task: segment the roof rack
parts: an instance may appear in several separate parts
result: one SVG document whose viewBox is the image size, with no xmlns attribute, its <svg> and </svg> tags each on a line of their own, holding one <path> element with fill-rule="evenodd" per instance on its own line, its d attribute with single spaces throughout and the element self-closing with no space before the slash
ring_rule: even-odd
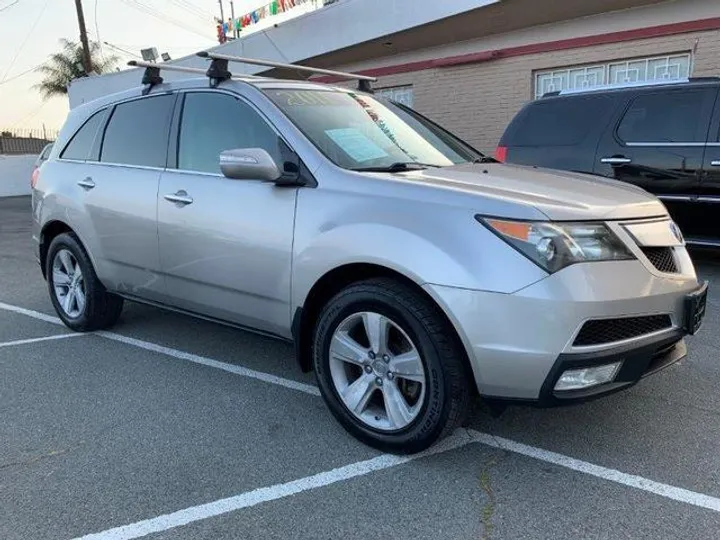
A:
<svg viewBox="0 0 720 540">
<path fill-rule="evenodd" d="M 209 78 L 212 87 L 217 86 L 220 82 L 231 79 L 233 76 L 228 67 L 229 62 L 234 62 L 293 70 L 317 74 L 321 74 L 359 81 L 359 90 L 365 92 L 372 93 L 370 82 L 377 81 L 376 77 L 300 65 L 281 63 L 265 60 L 258 60 L 249 58 L 226 55 L 201 51 L 196 56 L 210 59 L 211 63 L 208 69 L 194 68 L 169 64 L 133 60 L 128 62 L 129 66 L 145 68 L 142 83 L 145 87 L 143 94 L 147 94 L 154 86 L 162 83 L 163 79 L 160 74 L 161 70 L 166 71 L 173 71 L 205 75 Z M 258 78 L 252 75 L 242 75 L 243 78 Z"/>
<path fill-rule="evenodd" d="M 220 54 L 206 51 L 202 51 L 196 54 L 201 57 L 211 59 L 212 63 L 208 71 L 208 77 L 211 71 L 222 77 L 230 73 L 227 69 L 228 62 L 234 62 L 299 71 L 316 74 L 321 74 L 359 81 L 359 90 L 367 92 L 372 92 L 371 85 L 368 83 L 377 81 L 377 77 L 362 75 L 354 73 L 338 71 L 293 64 L 282 63 L 266 60 L 259 60 L 250 58 Z"/>
<path fill-rule="evenodd" d="M 659 86 L 707 82 L 720 80 L 718 77 L 700 77 L 696 78 L 687 78 L 667 80 L 661 80 L 641 82 L 633 82 L 602 85 L 584 88 L 547 92 L 542 97 L 562 96 L 610 90 Z"/>
<path fill-rule="evenodd" d="M 160 75 L 160 70 L 182 72 L 206 75 L 206 70 L 182 66 L 159 64 L 150 62 L 130 60 L 127 65 L 134 67 L 146 67 L 141 83 L 147 87 L 143 90 L 143 95 L 146 95 L 151 89 L 154 86 L 162 83 L 163 79 Z"/>
</svg>

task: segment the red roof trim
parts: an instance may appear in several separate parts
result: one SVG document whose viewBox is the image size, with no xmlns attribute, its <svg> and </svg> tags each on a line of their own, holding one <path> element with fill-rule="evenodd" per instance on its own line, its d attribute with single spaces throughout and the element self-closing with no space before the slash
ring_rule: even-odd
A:
<svg viewBox="0 0 720 540">
<path fill-rule="evenodd" d="M 590 36 L 553 41 L 447 57 L 370 69 L 358 72 L 361 74 L 378 77 L 438 68 L 486 62 L 495 59 L 521 56 L 540 53 L 587 47 L 615 43 L 694 32 L 720 29 L 720 17 L 712 18 L 608 33 Z M 343 79 L 331 77 L 313 78 L 313 81 L 329 83 L 337 82 Z"/>
</svg>

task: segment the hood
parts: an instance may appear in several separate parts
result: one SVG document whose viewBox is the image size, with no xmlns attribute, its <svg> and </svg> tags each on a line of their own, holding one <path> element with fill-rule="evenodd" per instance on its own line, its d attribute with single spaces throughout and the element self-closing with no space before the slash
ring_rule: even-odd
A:
<svg viewBox="0 0 720 540">
<path fill-rule="evenodd" d="M 613 220 L 665 216 L 667 212 L 664 206 L 655 196 L 636 186 L 603 177 L 555 170 L 495 163 L 482 164 L 465 164 L 449 167 L 408 172 L 403 175 L 419 183 L 446 189 L 456 190 L 497 200 L 507 203 L 532 207 L 552 220 L 564 221 L 579 220 Z"/>
</svg>

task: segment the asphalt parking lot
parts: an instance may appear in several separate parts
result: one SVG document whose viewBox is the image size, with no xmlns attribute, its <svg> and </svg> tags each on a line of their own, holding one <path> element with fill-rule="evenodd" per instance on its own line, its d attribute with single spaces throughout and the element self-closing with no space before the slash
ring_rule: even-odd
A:
<svg viewBox="0 0 720 540">
<path fill-rule="evenodd" d="M 29 198 L 0 199 L 0 539 L 196 539 L 303 538 L 322 539 L 653 538 L 718 538 L 720 525 L 720 293 L 712 285 L 719 282 L 720 263 L 705 254 L 694 254 L 702 277 L 712 281 L 708 315 L 702 333 L 689 341 L 690 357 L 623 393 L 587 404 L 552 410 L 514 408 L 493 419 L 479 402 L 466 427 L 428 453 L 410 458 L 383 455 L 350 438 L 333 419 L 318 396 L 313 376 L 300 373 L 289 345 L 232 329 L 130 303 L 116 329 L 92 335 L 71 334 L 56 319 L 31 248 Z"/>
</svg>

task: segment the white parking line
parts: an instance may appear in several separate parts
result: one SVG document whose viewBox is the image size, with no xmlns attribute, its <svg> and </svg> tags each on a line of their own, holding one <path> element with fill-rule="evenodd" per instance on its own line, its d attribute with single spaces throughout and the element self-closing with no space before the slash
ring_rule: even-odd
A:
<svg viewBox="0 0 720 540">
<path fill-rule="evenodd" d="M 474 441 L 464 429 L 459 431 L 423 453 L 407 456 L 401 456 L 384 454 L 377 457 L 285 483 L 257 489 L 239 495 L 192 507 L 168 514 L 77 538 L 74 540 L 129 540 L 164 531 L 223 514 L 255 506 L 259 504 L 280 499 L 310 490 L 369 474 L 373 472 L 390 468 L 425 457 L 446 452 L 466 445 Z"/>
<path fill-rule="evenodd" d="M 654 481 L 643 477 L 600 466 L 557 453 L 524 444 L 507 439 L 475 431 L 470 429 L 469 431 L 474 440 L 485 445 L 523 455 L 616 483 L 648 492 L 670 499 L 720 513 L 720 498 L 714 497 Z"/>
<path fill-rule="evenodd" d="M 124 343 L 146 350 L 183 360 L 225 371 L 242 376 L 281 386 L 316 396 L 320 396 L 320 390 L 315 386 L 257 371 L 193 354 L 107 331 L 101 331 L 93 334 L 112 340 Z M 0 302 L 0 309 L 23 315 L 52 324 L 63 325 L 61 319 L 40 312 Z"/>
<path fill-rule="evenodd" d="M 69 333 L 65 334 L 53 335 L 50 336 L 35 338 L 17 340 L 5 342 L 0 342 L 0 348 L 7 347 L 22 345 L 41 342 L 55 340 L 77 337 L 82 336 L 87 334 L 75 333 Z"/>
<path fill-rule="evenodd" d="M 101 331 L 96 334 L 108 339 L 131 345 L 139 348 L 210 367 L 222 370 L 238 375 L 281 386 L 316 396 L 320 396 L 320 390 L 315 386 L 253 370 L 240 366 L 218 361 L 213 359 L 185 352 L 167 347 L 110 332 Z"/>
<path fill-rule="evenodd" d="M 141 535 L 122 536 L 128 527 L 140 526 L 155 527 L 174 516 L 170 522 L 177 523 L 174 527 L 197 520 L 181 521 L 191 516 L 210 512 L 206 517 L 219 514 L 218 510 L 230 504 L 230 511 L 254 505 L 364 474 L 397 465 L 425 455 L 430 455 L 473 442 L 523 455 L 606 480 L 698 507 L 720 512 L 720 499 L 707 495 L 651 480 L 643 477 L 600 466 L 564 455 L 492 435 L 471 430 L 466 432 L 466 436 L 442 442 L 427 453 L 409 457 L 383 456 L 310 477 L 266 488 L 181 511 L 98 534 L 114 533 L 120 536 L 103 536 L 91 535 L 83 538 L 100 538 L 107 539 L 136 538 L 155 531 L 155 529 Z M 251 378 L 297 390 L 317 396 L 320 392 L 316 387 L 166 347 L 109 332 L 97 332 L 100 336 L 151 351 Z M 0 302 L 0 309 L 24 315 L 47 322 L 62 324 L 60 320 L 49 315 Z M 464 444 L 457 444 L 456 440 L 465 440 Z M 193 513 L 198 509 L 204 509 L 198 514 Z M 447 448 L 444 444 L 450 444 L 451 448 Z"/>
</svg>

